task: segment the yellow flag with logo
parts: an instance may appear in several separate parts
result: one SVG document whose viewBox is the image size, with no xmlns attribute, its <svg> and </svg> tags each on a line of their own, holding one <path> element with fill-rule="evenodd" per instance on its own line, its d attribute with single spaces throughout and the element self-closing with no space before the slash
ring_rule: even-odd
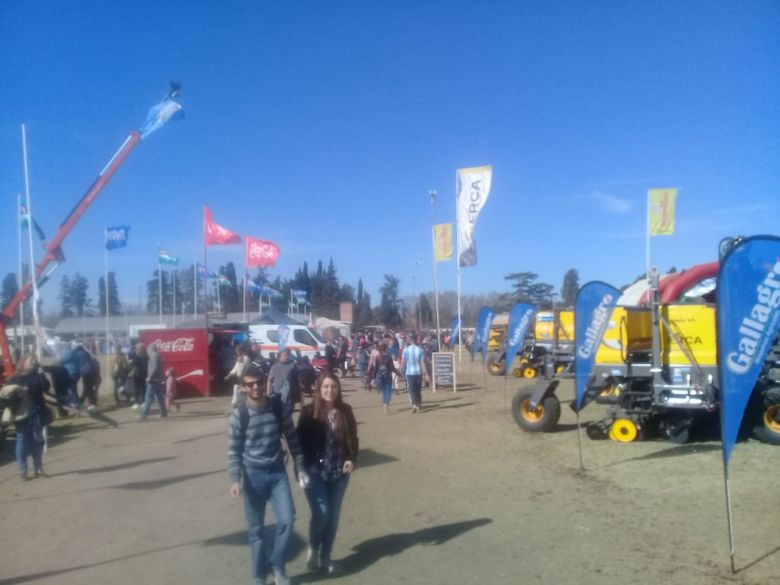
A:
<svg viewBox="0 0 780 585">
<path fill-rule="evenodd" d="M 452 224 L 447 223 L 445 224 L 436 224 L 433 226 L 434 232 L 434 255 L 436 261 L 448 261 L 452 259 L 453 254 L 452 231 Z"/>
<path fill-rule="evenodd" d="M 648 223 L 649 235 L 653 236 L 658 235 L 673 235 L 675 226 L 675 213 L 677 189 L 652 189 L 648 191 L 648 210 L 649 214 Z"/>
</svg>

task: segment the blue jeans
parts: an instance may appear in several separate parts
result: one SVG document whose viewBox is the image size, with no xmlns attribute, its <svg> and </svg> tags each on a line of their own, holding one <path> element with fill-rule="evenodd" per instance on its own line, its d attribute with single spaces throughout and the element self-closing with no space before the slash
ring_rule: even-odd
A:
<svg viewBox="0 0 780 585">
<path fill-rule="evenodd" d="M 75 410 L 79 410 L 81 405 L 80 400 L 78 396 L 78 383 L 81 376 L 74 376 L 70 375 L 70 384 L 68 390 L 68 396 L 67 401 L 69 406 Z"/>
<path fill-rule="evenodd" d="M 274 571 L 285 571 L 287 545 L 292 532 L 295 511 L 286 469 L 281 465 L 270 469 L 250 468 L 244 470 L 243 486 L 245 513 L 248 526 L 249 541 L 251 552 L 251 573 L 256 582 L 264 583 L 268 570 L 268 560 Z M 276 522 L 276 533 L 273 548 L 270 557 L 264 548 L 263 535 L 264 520 L 266 503 L 270 502 Z"/>
<path fill-rule="evenodd" d="M 382 393 L 383 403 L 385 406 L 389 405 L 392 395 L 392 379 L 390 378 L 384 379 L 377 375 L 376 379 L 376 383 L 378 391 Z"/>
<path fill-rule="evenodd" d="M 412 405 L 419 407 L 421 406 L 421 393 L 422 375 L 407 375 L 406 378 Z"/>
<path fill-rule="evenodd" d="M 308 487 L 305 491 L 311 512 L 309 544 L 312 549 L 319 552 L 320 559 L 324 562 L 328 562 L 331 558 L 331 554 L 339 522 L 341 506 L 349 480 L 349 475 L 343 475 L 337 480 L 323 481 L 321 477 L 313 476 Z"/>
<path fill-rule="evenodd" d="M 140 411 L 140 418 L 145 418 L 148 416 L 152 401 L 156 397 L 159 405 L 162 417 L 167 417 L 167 412 L 164 400 L 163 389 L 163 384 L 160 382 L 149 382 L 146 386 L 146 390 L 145 399 Z"/>
<path fill-rule="evenodd" d="M 20 422 L 15 424 L 16 436 L 16 449 L 15 451 L 18 469 L 20 474 L 26 474 L 28 468 L 27 463 L 27 459 L 31 454 L 35 471 L 42 470 L 42 461 L 43 443 L 37 444 L 33 437 L 32 427 L 26 422 Z"/>
</svg>

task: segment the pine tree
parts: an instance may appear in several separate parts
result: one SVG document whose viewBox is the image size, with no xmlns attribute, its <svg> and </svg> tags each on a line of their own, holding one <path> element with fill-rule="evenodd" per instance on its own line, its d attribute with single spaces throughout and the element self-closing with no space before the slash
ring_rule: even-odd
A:
<svg viewBox="0 0 780 585">
<path fill-rule="evenodd" d="M 402 325 L 403 319 L 403 302 L 399 299 L 398 293 L 401 280 L 390 274 L 384 274 L 385 281 L 380 289 L 381 299 L 379 310 L 379 319 L 384 326 L 391 328 L 398 328 Z"/>
<path fill-rule="evenodd" d="M 4 279 L 2 285 L 2 298 L 0 302 L 2 302 L 2 307 L 6 307 L 18 292 L 19 288 L 17 280 L 17 275 L 14 273 L 8 273 Z M 15 324 L 19 323 L 19 310 L 14 315 L 12 323 Z"/>
<path fill-rule="evenodd" d="M 565 273 L 562 286 L 561 287 L 561 296 L 563 304 L 567 307 L 573 307 L 575 304 L 577 295 L 579 288 L 579 277 L 577 269 L 570 269 Z"/>
<path fill-rule="evenodd" d="M 67 275 L 63 275 L 60 281 L 60 289 L 59 298 L 61 305 L 60 314 L 62 318 L 73 317 L 75 313 L 73 294 L 70 277 Z"/>
<path fill-rule="evenodd" d="M 159 291 L 160 283 L 158 279 L 158 270 L 153 270 L 153 278 L 147 281 L 147 298 L 146 309 L 149 314 L 154 314 L 159 313 L 160 309 L 159 298 Z M 163 302 L 163 313 L 170 313 L 172 298 L 171 280 L 167 271 L 161 270 L 161 282 Z"/>
</svg>

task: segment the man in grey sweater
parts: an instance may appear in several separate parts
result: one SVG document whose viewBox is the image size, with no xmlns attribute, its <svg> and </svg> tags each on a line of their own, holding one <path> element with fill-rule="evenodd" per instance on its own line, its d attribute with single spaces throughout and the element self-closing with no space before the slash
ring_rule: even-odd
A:
<svg viewBox="0 0 780 585">
<path fill-rule="evenodd" d="M 146 390 L 145 399 L 139 413 L 139 420 L 145 420 L 148 416 L 152 401 L 156 396 L 160 409 L 160 416 L 163 418 L 167 417 L 167 412 L 164 399 L 163 385 L 164 377 L 164 367 L 157 343 L 151 343 L 147 349 L 148 359 L 148 367 L 146 381 Z"/>
<path fill-rule="evenodd" d="M 287 544 L 292 533 L 294 509 L 281 440 L 283 434 L 293 458 L 302 487 L 309 482 L 305 473 L 302 454 L 289 409 L 284 408 L 278 395 L 266 396 L 263 373 L 253 364 L 249 364 L 242 373 L 242 390 L 246 395 L 246 401 L 242 403 L 232 412 L 229 423 L 228 468 L 231 480 L 230 495 L 237 499 L 243 491 L 245 514 L 248 526 L 252 565 L 251 570 L 255 585 L 265 585 L 269 561 L 277 585 L 290 585 L 285 569 Z M 263 544 L 263 525 L 266 505 L 270 501 L 276 522 L 276 535 L 273 548 L 269 556 Z"/>
</svg>

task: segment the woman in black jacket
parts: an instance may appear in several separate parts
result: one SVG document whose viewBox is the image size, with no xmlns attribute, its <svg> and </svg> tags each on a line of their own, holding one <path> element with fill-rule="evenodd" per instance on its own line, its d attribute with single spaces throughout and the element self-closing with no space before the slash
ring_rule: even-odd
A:
<svg viewBox="0 0 780 585">
<path fill-rule="evenodd" d="M 24 400 L 27 413 L 27 418 L 14 420 L 16 433 L 16 458 L 21 480 L 29 479 L 27 473 L 28 466 L 27 461 L 28 457 L 32 455 L 35 477 L 44 476 L 42 458 L 44 443 L 44 429 L 51 421 L 51 415 L 45 403 L 44 395 L 50 388 L 49 382 L 45 375 L 41 372 L 39 362 L 34 354 L 28 354 L 23 357 L 16 374 L 9 380 L 8 384 L 17 385 L 23 389 L 18 397 L 19 400 Z"/>
<path fill-rule="evenodd" d="M 307 564 L 309 570 L 316 571 L 323 567 L 331 574 L 338 572 L 341 568 L 331 560 L 331 554 L 338 526 L 341 505 L 359 450 L 356 421 L 350 406 L 343 402 L 339 379 L 331 373 L 324 373 L 317 382 L 313 404 L 303 408 L 298 423 L 298 434 L 310 483 L 304 487 L 311 510 L 309 545 Z"/>
</svg>

